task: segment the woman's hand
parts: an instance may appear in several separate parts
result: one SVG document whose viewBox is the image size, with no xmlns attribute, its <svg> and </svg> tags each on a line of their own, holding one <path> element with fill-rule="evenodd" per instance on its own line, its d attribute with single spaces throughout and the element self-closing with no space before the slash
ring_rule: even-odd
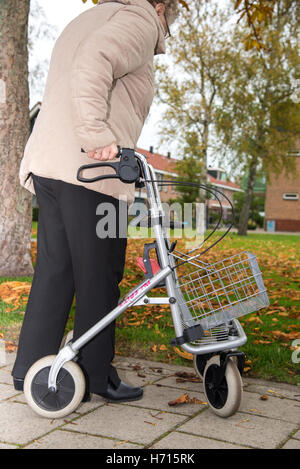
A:
<svg viewBox="0 0 300 469">
<path fill-rule="evenodd" d="M 113 160 L 117 155 L 119 150 L 118 149 L 117 145 L 114 143 L 110 145 L 99 149 L 98 149 L 93 152 L 88 152 L 88 157 L 97 160 L 104 161 Z"/>
</svg>

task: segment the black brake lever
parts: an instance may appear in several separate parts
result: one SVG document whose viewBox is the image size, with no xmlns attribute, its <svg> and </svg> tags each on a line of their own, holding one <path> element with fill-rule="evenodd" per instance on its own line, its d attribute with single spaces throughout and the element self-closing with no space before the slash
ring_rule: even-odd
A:
<svg viewBox="0 0 300 469">
<path fill-rule="evenodd" d="M 78 170 L 77 175 L 77 179 L 81 182 L 89 183 L 98 181 L 106 179 L 119 179 L 125 183 L 133 183 L 139 180 L 141 171 L 138 163 L 136 159 L 134 150 L 126 148 L 121 149 L 118 145 L 119 152 L 117 157 L 121 156 L 120 161 L 118 162 L 111 162 L 107 161 L 103 162 L 99 162 L 81 166 Z M 111 174 L 93 177 L 91 178 L 85 178 L 81 176 L 81 172 L 88 169 L 98 168 L 99 167 L 110 167 L 114 170 L 116 174 Z M 82 152 L 86 153 L 83 149 Z"/>
</svg>

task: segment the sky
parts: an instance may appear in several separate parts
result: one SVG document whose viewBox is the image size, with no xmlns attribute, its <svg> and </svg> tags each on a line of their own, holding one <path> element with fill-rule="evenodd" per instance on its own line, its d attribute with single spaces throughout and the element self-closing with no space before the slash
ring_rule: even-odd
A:
<svg viewBox="0 0 300 469">
<path fill-rule="evenodd" d="M 52 49 L 56 39 L 68 23 L 74 19 L 74 18 L 88 9 L 95 7 L 92 0 L 88 0 L 85 4 L 80 0 L 32 0 L 32 10 L 37 6 L 43 7 L 45 15 L 44 22 L 50 26 L 51 34 L 51 38 L 44 37 L 40 38 L 33 50 L 30 62 L 32 66 L 37 63 L 41 64 L 50 59 Z M 148 151 L 151 145 L 154 147 L 154 151 L 166 154 L 169 150 L 175 158 L 174 152 L 175 145 L 169 149 L 166 145 L 159 145 L 159 139 L 157 130 L 158 126 L 158 122 L 161 117 L 159 106 L 153 104 L 137 145 L 139 147 Z M 38 91 L 31 88 L 30 93 L 30 107 L 32 108 L 38 101 L 42 101 L 43 80 L 41 80 L 42 85 Z M 39 24 L 40 20 L 38 14 L 37 17 L 31 19 L 31 23 L 36 29 L 40 28 Z M 46 62 L 43 66 L 46 71 L 49 68 Z"/>
</svg>

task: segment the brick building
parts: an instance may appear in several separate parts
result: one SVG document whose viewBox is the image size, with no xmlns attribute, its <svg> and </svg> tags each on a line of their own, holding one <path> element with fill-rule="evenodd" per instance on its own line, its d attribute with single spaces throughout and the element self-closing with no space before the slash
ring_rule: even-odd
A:
<svg viewBox="0 0 300 469">
<path fill-rule="evenodd" d="M 219 168 L 215 168 L 209 167 L 207 170 L 207 182 L 224 194 L 230 201 L 233 205 L 233 197 L 235 192 L 243 192 L 239 185 L 233 182 L 227 180 L 227 176 L 225 170 Z M 231 206 L 227 200 L 223 196 L 218 195 L 222 203 L 223 211 L 223 215 L 224 221 L 231 217 L 232 210 Z M 207 201 L 207 205 L 210 212 L 219 212 L 220 208 L 219 202 L 214 198 L 212 198 Z"/>
<path fill-rule="evenodd" d="M 146 156 L 148 163 L 153 167 L 155 171 L 156 179 L 160 181 L 167 180 L 169 181 L 177 178 L 176 169 L 176 160 L 171 157 L 170 153 L 166 156 L 156 153 L 154 153 L 152 146 L 149 151 L 140 148 L 136 148 L 138 152 Z M 167 202 L 171 199 L 176 199 L 176 188 L 173 186 L 159 186 L 160 195 L 162 202 Z M 142 191 L 137 190 L 135 194 L 136 200 L 146 199 L 146 190 L 140 190 Z"/>
<path fill-rule="evenodd" d="M 167 180 L 175 180 L 178 176 L 176 173 L 176 159 L 171 158 L 170 154 L 166 156 L 153 152 L 153 147 L 148 151 L 138 148 L 137 151 L 145 155 L 149 164 L 153 166 L 156 176 L 160 181 Z M 242 189 L 236 184 L 227 180 L 226 172 L 222 169 L 209 167 L 207 170 L 207 183 L 219 190 L 227 196 L 233 204 L 233 196 L 235 192 L 242 192 Z M 159 189 L 162 202 L 167 202 L 171 199 L 176 199 L 176 186 L 163 186 Z M 231 214 L 231 207 L 227 200 L 223 197 L 219 195 L 223 208 L 224 219 L 230 218 Z M 219 202 L 214 198 L 212 198 L 207 201 L 207 206 L 210 212 L 220 212 Z M 146 198 L 146 193 L 143 189 L 136 192 L 136 201 L 141 201 Z"/>
<path fill-rule="evenodd" d="M 283 173 L 278 176 L 273 175 L 267 185 L 266 196 L 265 215 L 265 229 L 268 231 L 288 231 L 293 232 L 300 231 L 300 150 L 295 152 L 290 156 L 296 158 L 296 169 L 295 173 L 288 176 L 284 173 Z"/>
</svg>

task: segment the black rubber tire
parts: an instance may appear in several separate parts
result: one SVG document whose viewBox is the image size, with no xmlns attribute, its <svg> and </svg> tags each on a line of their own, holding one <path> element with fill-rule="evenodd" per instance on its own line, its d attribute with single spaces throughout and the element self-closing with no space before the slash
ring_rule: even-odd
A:
<svg viewBox="0 0 300 469">
<path fill-rule="evenodd" d="M 210 354 L 194 355 L 194 357 L 193 362 L 196 373 L 202 380 L 203 378 L 203 376 L 206 364 L 207 364 L 207 362 L 213 355 L 211 352 Z"/>
<path fill-rule="evenodd" d="M 233 360 L 229 358 L 226 366 L 226 370 L 223 379 L 219 385 L 216 384 L 219 370 L 220 368 L 220 355 L 215 355 L 207 363 L 205 368 L 203 377 L 204 391 L 208 404 L 215 414 L 225 418 L 234 414 L 240 406 L 242 398 L 243 390 L 242 380 L 237 367 Z"/>
</svg>

